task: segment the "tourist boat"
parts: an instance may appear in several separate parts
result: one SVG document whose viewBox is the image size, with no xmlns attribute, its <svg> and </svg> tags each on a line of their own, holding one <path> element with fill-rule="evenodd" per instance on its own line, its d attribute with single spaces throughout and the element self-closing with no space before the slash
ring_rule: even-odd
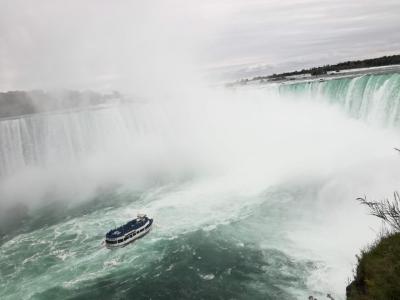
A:
<svg viewBox="0 0 400 300">
<path fill-rule="evenodd" d="M 152 227 L 153 219 L 148 218 L 145 214 L 138 214 L 137 218 L 130 221 L 124 225 L 117 228 L 109 231 L 106 235 L 105 244 L 107 248 L 113 248 L 120 247 L 124 246 L 133 241 L 143 236 L 149 232 Z"/>
</svg>

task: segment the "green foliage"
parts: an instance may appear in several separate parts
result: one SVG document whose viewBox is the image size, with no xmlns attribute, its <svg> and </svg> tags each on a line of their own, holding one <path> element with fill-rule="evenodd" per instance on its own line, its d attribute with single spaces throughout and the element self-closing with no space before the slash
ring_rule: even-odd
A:
<svg viewBox="0 0 400 300">
<path fill-rule="evenodd" d="M 347 300 L 365 300 L 370 299 L 383 300 L 400 299 L 400 233 L 393 233 L 383 237 L 368 249 L 363 251 L 358 257 L 358 262 L 354 280 L 346 289 Z"/>
<path fill-rule="evenodd" d="M 368 206 L 370 210 L 371 214 L 379 218 L 385 222 L 390 228 L 396 232 L 400 232 L 400 196 L 398 192 L 395 192 L 393 200 L 386 199 L 379 201 L 367 201 L 366 197 L 357 199 L 364 205 Z"/>
<path fill-rule="evenodd" d="M 400 299 L 400 195 L 395 191 L 393 200 L 386 199 L 379 201 L 367 201 L 366 197 L 356 199 L 369 208 L 371 214 L 381 219 L 388 227 L 389 231 L 382 233 L 379 239 L 371 246 L 367 249 L 361 252 L 361 255 L 357 257 L 358 262 L 353 281 L 346 289 L 347 299 L 352 300 L 365 300 L 370 299 L 383 300 Z"/>
</svg>

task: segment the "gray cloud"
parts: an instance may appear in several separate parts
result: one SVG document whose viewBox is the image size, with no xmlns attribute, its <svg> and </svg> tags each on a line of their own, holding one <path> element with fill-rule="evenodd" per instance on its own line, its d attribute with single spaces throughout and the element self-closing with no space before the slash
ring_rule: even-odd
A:
<svg viewBox="0 0 400 300">
<path fill-rule="evenodd" d="M 256 65 L 260 63 L 270 66 L 269 73 L 321 64 L 332 63 L 344 60 L 376 56 L 398 52 L 400 48 L 398 33 L 400 29 L 400 3 L 396 1 L 346 1 L 342 0 L 334 1 L 285 1 L 249 1 L 252 5 L 242 3 L 242 9 L 238 9 L 233 15 L 230 24 L 221 35 L 223 40 L 216 39 L 213 55 L 214 60 L 218 62 L 217 69 L 224 65 L 231 68 L 232 63 L 240 62 L 240 57 L 247 57 L 244 66 L 239 64 L 234 75 L 259 75 L 256 67 L 247 72 L 249 65 Z M 261 68 L 261 74 L 267 70 Z"/>
<path fill-rule="evenodd" d="M 370 57 L 397 52 L 400 48 L 398 33 L 400 29 L 400 2 L 391 0 L 373 1 L 279 0 L 262 1 L 256 0 L 185 1 L 181 0 L 117 1 L 94 0 L 76 1 L 48 0 L 36 1 L 2 0 L 0 14 L 0 90 L 43 88 L 62 88 L 125 89 L 144 93 L 153 87 L 180 86 L 197 73 L 212 79 L 227 79 L 269 73 L 356 58 Z"/>
</svg>

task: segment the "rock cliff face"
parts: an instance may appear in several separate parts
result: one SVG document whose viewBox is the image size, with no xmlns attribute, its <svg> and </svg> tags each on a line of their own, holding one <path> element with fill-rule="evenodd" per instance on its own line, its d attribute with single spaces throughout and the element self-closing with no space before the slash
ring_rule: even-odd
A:
<svg viewBox="0 0 400 300">
<path fill-rule="evenodd" d="M 400 299 L 400 233 L 395 233 L 382 238 L 368 249 L 363 251 L 359 257 L 355 276 L 354 280 L 347 286 L 346 291 L 347 299 L 352 300 L 367 300 L 365 299 L 383 300 Z"/>
</svg>

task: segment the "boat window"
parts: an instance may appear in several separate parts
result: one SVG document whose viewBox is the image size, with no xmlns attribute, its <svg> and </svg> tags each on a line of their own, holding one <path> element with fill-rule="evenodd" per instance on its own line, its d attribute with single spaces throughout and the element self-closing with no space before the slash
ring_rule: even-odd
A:
<svg viewBox="0 0 400 300">
<path fill-rule="evenodd" d="M 106 243 L 109 244 L 115 244 L 118 242 L 116 241 L 106 240 Z"/>
<path fill-rule="evenodd" d="M 119 243 L 123 242 L 123 239 L 119 239 L 118 242 Z"/>
</svg>

